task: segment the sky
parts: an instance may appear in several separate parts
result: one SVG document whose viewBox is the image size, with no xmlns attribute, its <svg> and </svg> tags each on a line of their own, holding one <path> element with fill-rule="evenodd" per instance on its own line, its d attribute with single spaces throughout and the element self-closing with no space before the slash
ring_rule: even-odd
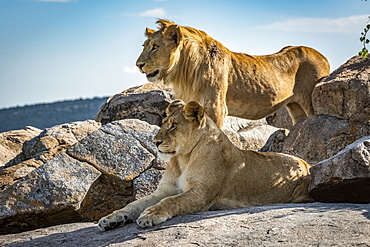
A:
<svg viewBox="0 0 370 247">
<path fill-rule="evenodd" d="M 264 55 L 274 53 L 288 45 L 302 45 L 315 48 L 328 58 L 332 71 L 363 49 L 359 39 L 368 21 L 370 13 L 370 1 L 354 0 L 212 0 L 23 0 L 0 0 L 0 109 L 5 108 L 74 99 L 112 96 L 131 87 L 141 85 L 147 82 L 144 75 L 135 67 L 135 62 L 142 50 L 142 45 L 145 40 L 144 32 L 146 27 L 156 29 L 155 21 L 159 18 L 169 19 L 180 25 L 193 27 L 205 31 L 232 51 L 246 53 L 252 55 Z"/>
</svg>

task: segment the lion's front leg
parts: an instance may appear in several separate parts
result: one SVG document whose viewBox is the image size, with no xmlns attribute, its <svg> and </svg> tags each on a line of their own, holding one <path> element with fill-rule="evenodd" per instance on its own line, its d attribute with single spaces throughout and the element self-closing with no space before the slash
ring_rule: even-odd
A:
<svg viewBox="0 0 370 247">
<path fill-rule="evenodd" d="M 204 95 L 202 100 L 201 101 L 204 105 L 205 111 L 208 116 L 222 129 L 224 121 L 224 120 L 228 114 L 228 110 L 226 102 L 227 84 L 227 82 L 225 78 L 223 78 L 218 81 L 218 83 L 211 83 L 209 84 L 214 84 L 214 86 L 209 86 L 205 91 L 208 93 Z"/>
</svg>

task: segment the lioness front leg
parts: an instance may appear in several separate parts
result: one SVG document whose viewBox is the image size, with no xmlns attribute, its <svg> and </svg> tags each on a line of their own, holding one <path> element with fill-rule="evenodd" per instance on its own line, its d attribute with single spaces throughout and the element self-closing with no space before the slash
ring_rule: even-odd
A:
<svg viewBox="0 0 370 247">
<path fill-rule="evenodd" d="M 168 197 L 164 199 L 157 204 L 148 208 L 141 214 L 137 220 L 137 222 L 142 228 L 149 227 L 159 224 L 175 216 L 183 214 L 188 214 L 201 211 L 204 211 L 208 209 L 205 198 L 201 195 L 205 195 L 194 190 L 190 190 L 186 192 L 175 196 Z"/>
<path fill-rule="evenodd" d="M 98 223 L 98 226 L 101 231 L 107 231 L 125 224 L 129 219 L 129 213 L 121 209 L 122 210 L 117 210 L 110 214 L 100 219 Z"/>
<path fill-rule="evenodd" d="M 157 203 L 162 199 L 168 195 L 157 189 L 153 194 L 140 199 L 129 204 L 125 207 L 121 209 L 117 210 L 110 214 L 100 219 L 98 223 L 98 226 L 101 231 L 106 231 L 120 226 L 130 221 L 135 221 L 138 217 L 146 208 L 151 206 Z"/>
</svg>

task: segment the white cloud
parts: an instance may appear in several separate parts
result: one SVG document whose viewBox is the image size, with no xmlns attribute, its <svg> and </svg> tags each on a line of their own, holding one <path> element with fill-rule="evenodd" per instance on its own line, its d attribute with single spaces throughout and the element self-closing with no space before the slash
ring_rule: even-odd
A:
<svg viewBox="0 0 370 247">
<path fill-rule="evenodd" d="M 144 17 L 154 17 L 161 18 L 167 16 L 167 11 L 166 13 L 165 9 L 161 8 L 155 8 L 153 9 L 147 10 L 141 13 L 139 13 L 139 16 Z"/>
<path fill-rule="evenodd" d="M 132 67 L 128 66 L 124 66 L 123 68 L 123 72 L 130 74 L 133 74 L 140 73 L 139 69 L 135 66 L 130 66 Z"/>
<path fill-rule="evenodd" d="M 360 15 L 356 16 L 351 16 L 339 18 L 311 18 L 307 17 L 297 18 L 293 18 L 275 22 L 264 26 L 259 26 L 259 28 L 266 29 L 270 29 L 284 31 L 314 32 L 319 32 L 342 33 L 357 33 L 363 30 L 366 25 L 369 18 L 368 15 Z"/>
</svg>

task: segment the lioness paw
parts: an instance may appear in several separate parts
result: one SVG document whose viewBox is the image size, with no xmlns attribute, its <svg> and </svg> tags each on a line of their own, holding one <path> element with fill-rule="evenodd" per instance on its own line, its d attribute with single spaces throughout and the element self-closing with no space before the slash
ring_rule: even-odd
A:
<svg viewBox="0 0 370 247">
<path fill-rule="evenodd" d="M 144 228 L 149 227 L 160 224 L 161 223 L 173 217 L 166 212 L 164 212 L 156 209 L 155 206 L 147 208 L 142 214 L 141 214 L 137 220 L 137 224 L 141 227 Z"/>
<path fill-rule="evenodd" d="M 98 223 L 98 227 L 101 231 L 105 231 L 110 230 L 114 228 L 118 227 L 124 224 L 125 224 L 128 219 L 128 215 L 120 213 L 113 212 L 113 213 L 107 216 L 100 219 Z"/>
</svg>

